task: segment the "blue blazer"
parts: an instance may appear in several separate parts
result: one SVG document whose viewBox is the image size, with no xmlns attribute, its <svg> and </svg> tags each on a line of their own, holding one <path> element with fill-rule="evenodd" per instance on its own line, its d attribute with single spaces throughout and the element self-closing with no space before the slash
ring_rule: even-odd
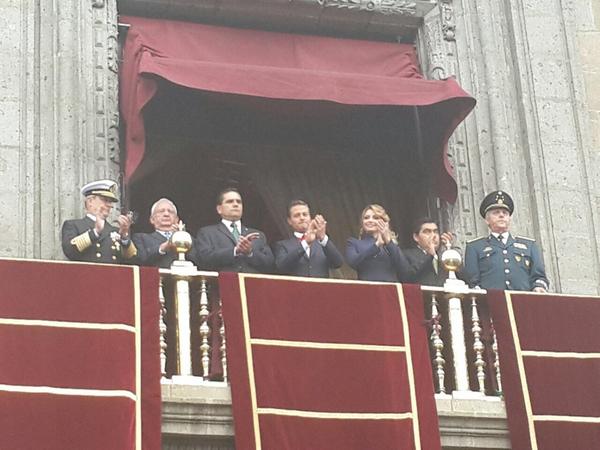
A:
<svg viewBox="0 0 600 450">
<path fill-rule="evenodd" d="M 298 238 L 294 237 L 286 240 L 279 241 L 274 245 L 275 263 L 279 273 L 296 276 L 329 278 L 329 270 L 339 268 L 343 263 L 343 258 L 329 237 L 326 246 L 321 245 L 316 239 L 310 246 L 310 257 L 307 256 L 305 251 Z"/>
<path fill-rule="evenodd" d="M 357 271 L 358 279 L 368 281 L 399 282 L 406 282 L 410 281 L 410 274 L 409 263 L 397 244 L 391 242 L 380 247 L 376 245 L 375 240 L 372 236 L 367 235 L 359 239 L 353 238 L 349 238 L 347 242 L 346 253 L 346 260 L 349 265 Z"/>
</svg>

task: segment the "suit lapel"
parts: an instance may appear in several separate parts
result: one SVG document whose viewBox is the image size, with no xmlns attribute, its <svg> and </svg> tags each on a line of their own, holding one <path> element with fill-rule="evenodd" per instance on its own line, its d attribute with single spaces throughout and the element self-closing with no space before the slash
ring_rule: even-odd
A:
<svg viewBox="0 0 600 450">
<path fill-rule="evenodd" d="M 230 230 L 221 222 L 218 226 L 218 230 L 224 234 L 227 238 L 229 238 L 234 245 L 236 244 L 234 237 Z"/>
<path fill-rule="evenodd" d="M 115 230 L 112 230 L 112 227 L 107 223 L 109 222 L 105 222 L 105 224 L 101 234 L 100 234 L 99 238 L 101 241 L 104 240 L 110 240 L 110 234 Z"/>
<path fill-rule="evenodd" d="M 515 241 L 515 240 L 512 235 L 512 234 L 509 233 L 507 240 L 506 247 L 509 247 L 513 245 Z"/>
<path fill-rule="evenodd" d="M 318 251 L 317 246 L 321 246 L 321 245 L 316 239 L 310 244 L 309 249 L 310 247 L 310 252 L 309 256 L 306 255 L 306 251 L 304 254 L 305 257 L 311 261 L 313 261 L 317 251 Z"/>
<path fill-rule="evenodd" d="M 86 215 L 85 217 L 84 215 L 83 221 L 87 223 L 89 226 L 94 227 L 95 225 L 95 223 L 91 218 Z"/>
<path fill-rule="evenodd" d="M 167 239 L 166 237 L 157 231 L 155 231 L 155 232 L 151 234 L 151 237 L 158 241 L 160 243 L 162 243 L 166 241 Z"/>
<path fill-rule="evenodd" d="M 490 234 L 488 238 L 488 243 L 493 247 L 502 248 L 500 249 L 504 248 L 503 245 L 494 235 Z"/>
</svg>

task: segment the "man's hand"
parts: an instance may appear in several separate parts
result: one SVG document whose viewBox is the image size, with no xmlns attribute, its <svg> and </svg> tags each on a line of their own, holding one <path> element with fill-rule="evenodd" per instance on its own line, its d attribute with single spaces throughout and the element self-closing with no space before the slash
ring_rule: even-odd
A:
<svg viewBox="0 0 600 450">
<path fill-rule="evenodd" d="M 239 239 L 237 244 L 235 248 L 237 254 L 251 255 L 253 248 L 253 241 L 259 238 L 260 234 L 258 232 L 254 232 L 247 235 L 242 235 Z"/>
<path fill-rule="evenodd" d="M 168 239 L 168 240 L 160 244 L 159 248 L 159 252 L 163 254 L 165 254 L 169 252 L 170 250 L 174 250 L 175 249 L 175 245 L 172 243 L 170 239 Z"/>
<path fill-rule="evenodd" d="M 454 240 L 454 236 L 453 233 L 449 232 L 445 232 L 441 234 L 440 239 L 441 243 L 445 246 L 447 243 L 452 244 Z"/>
<path fill-rule="evenodd" d="M 326 234 L 326 226 L 327 222 L 326 221 L 322 215 L 316 215 L 312 223 L 310 224 L 314 223 L 314 227 L 316 235 L 316 238 L 320 241 L 321 241 L 325 238 Z"/>
<path fill-rule="evenodd" d="M 437 250 L 433 237 L 430 237 L 428 241 L 425 249 L 424 249 L 428 255 L 434 256 L 437 252 Z"/>
<path fill-rule="evenodd" d="M 316 238 L 316 232 L 317 226 L 315 220 L 312 220 L 309 224 L 307 231 L 304 234 L 304 241 L 310 246 L 312 243 Z"/>
<path fill-rule="evenodd" d="M 172 243 L 171 239 L 167 239 L 165 242 L 161 243 L 159 247 L 159 251 L 160 253 L 165 254 L 172 250 L 176 250 L 176 246 Z M 164 231 L 169 231 L 172 233 L 179 231 L 179 224 L 177 223 L 173 223 L 170 228 L 170 230 L 166 230 Z"/>
<path fill-rule="evenodd" d="M 119 227 L 119 233 L 121 237 L 121 239 L 128 239 L 131 225 L 131 219 L 129 216 L 125 215 L 119 215 L 117 219 Z"/>
</svg>

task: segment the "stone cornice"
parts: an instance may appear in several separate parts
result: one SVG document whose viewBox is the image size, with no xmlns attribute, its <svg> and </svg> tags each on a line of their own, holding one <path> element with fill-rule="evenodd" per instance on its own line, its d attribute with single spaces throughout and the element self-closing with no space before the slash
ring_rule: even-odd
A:
<svg viewBox="0 0 600 450">
<path fill-rule="evenodd" d="M 439 3 L 435 0 L 291 0 L 284 2 L 277 0 L 270 0 L 241 2 L 230 0 L 199 0 L 193 3 L 181 0 L 118 0 L 119 11 L 123 14 L 184 20 L 235 26 L 243 26 L 281 31 L 302 32 L 348 36 L 399 39 L 406 41 L 413 41 L 425 15 Z"/>
<path fill-rule="evenodd" d="M 366 11 L 384 14 L 392 14 L 414 16 L 422 17 L 434 7 L 436 3 L 435 1 L 416 1 L 394 0 L 300 0 L 309 3 L 317 3 L 324 7 L 330 7 L 345 8 L 358 11 Z"/>
</svg>

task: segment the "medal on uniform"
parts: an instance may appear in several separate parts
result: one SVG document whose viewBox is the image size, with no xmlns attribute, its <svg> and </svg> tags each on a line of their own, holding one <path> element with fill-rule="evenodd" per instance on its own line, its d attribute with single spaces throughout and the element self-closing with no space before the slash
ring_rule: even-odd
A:
<svg viewBox="0 0 600 450">
<path fill-rule="evenodd" d="M 517 262 L 520 262 L 522 258 L 521 255 L 515 255 L 515 258 Z"/>
<path fill-rule="evenodd" d="M 119 233 L 115 231 L 113 231 L 112 233 L 111 231 L 110 237 L 113 243 L 112 247 L 110 247 L 118 252 L 119 250 L 120 252 L 120 241 L 121 237 Z"/>
</svg>

